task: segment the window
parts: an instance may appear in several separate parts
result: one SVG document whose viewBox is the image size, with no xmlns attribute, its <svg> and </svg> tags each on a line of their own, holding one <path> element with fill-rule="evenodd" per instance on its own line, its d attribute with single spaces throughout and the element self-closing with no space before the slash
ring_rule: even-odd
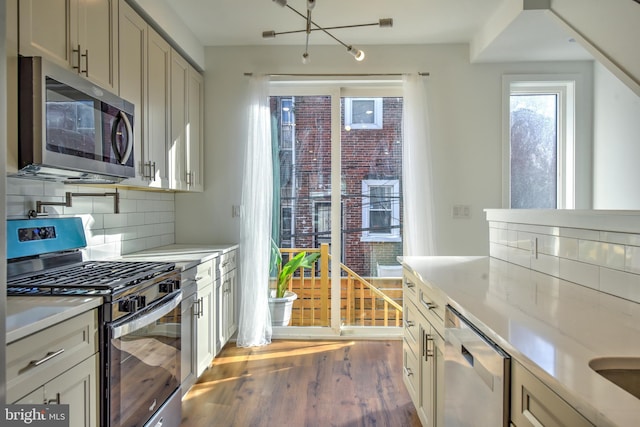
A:
<svg viewBox="0 0 640 427">
<path fill-rule="evenodd" d="M 364 180 L 362 183 L 362 192 L 363 196 L 362 207 L 362 241 L 400 241 L 400 205 L 399 180 Z"/>
<path fill-rule="evenodd" d="M 515 76 L 505 79 L 505 137 L 505 191 L 503 195 L 506 207 L 535 209 L 540 208 L 574 208 L 574 138 L 573 134 L 574 112 L 574 81 L 540 80 L 516 80 Z"/>
<path fill-rule="evenodd" d="M 358 129 L 382 129 L 383 125 L 382 120 L 382 98 L 345 98 L 344 101 L 345 110 L 344 114 L 345 130 Z"/>
</svg>

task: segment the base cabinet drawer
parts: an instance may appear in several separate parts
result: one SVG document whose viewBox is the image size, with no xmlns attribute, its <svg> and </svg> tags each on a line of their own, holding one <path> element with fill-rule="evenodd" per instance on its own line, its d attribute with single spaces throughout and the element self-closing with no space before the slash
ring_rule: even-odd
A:
<svg viewBox="0 0 640 427">
<path fill-rule="evenodd" d="M 6 351 L 7 402 L 14 402 L 98 352 L 98 341 L 97 310 L 91 310 L 9 344 Z"/>
<path fill-rule="evenodd" d="M 511 367 L 511 422 L 519 427 L 594 427 L 591 423 L 565 401 L 520 364 L 514 360 Z"/>
<path fill-rule="evenodd" d="M 419 403 L 419 363 L 417 358 L 408 344 L 405 338 L 403 346 L 403 380 L 411 398 L 415 406 L 417 407 Z"/>
</svg>

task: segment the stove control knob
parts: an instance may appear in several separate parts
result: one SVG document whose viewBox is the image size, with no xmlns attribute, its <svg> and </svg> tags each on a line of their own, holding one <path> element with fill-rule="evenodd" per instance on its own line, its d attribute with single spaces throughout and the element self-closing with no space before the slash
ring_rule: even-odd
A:
<svg viewBox="0 0 640 427">
<path fill-rule="evenodd" d="M 135 297 L 136 303 L 138 309 L 142 308 L 146 306 L 146 297 L 142 295 L 140 295 Z"/>
<path fill-rule="evenodd" d="M 137 300 L 134 296 L 133 298 L 128 298 L 123 300 L 119 302 L 119 311 L 127 313 L 132 313 L 136 311 L 137 311 L 138 306 L 138 302 Z"/>
<path fill-rule="evenodd" d="M 164 293 L 171 293 L 175 289 L 174 285 L 175 286 L 174 282 L 170 281 L 172 282 L 164 282 L 159 284 L 159 292 Z"/>
</svg>

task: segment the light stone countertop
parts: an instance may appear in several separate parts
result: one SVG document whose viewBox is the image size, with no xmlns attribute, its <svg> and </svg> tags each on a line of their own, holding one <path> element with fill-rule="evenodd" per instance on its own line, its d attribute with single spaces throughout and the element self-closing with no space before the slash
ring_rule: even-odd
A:
<svg viewBox="0 0 640 427">
<path fill-rule="evenodd" d="M 402 257 L 402 264 L 427 285 L 442 292 L 451 304 L 512 356 L 519 361 L 585 417 L 597 426 L 637 426 L 640 421 L 640 400 L 603 378 L 589 367 L 589 360 L 600 357 L 640 357 L 640 304 L 615 297 L 490 257 L 468 257 L 447 256 L 443 257 Z"/>
<path fill-rule="evenodd" d="M 211 244 L 207 245 L 185 244 L 173 244 L 145 250 L 143 251 L 122 255 L 121 259 L 126 260 L 141 260 L 152 261 L 175 262 L 178 269 L 185 270 L 203 262 L 210 260 L 225 253 L 238 248 L 238 244 Z"/>
<path fill-rule="evenodd" d="M 102 297 L 90 297 L 40 296 L 7 296 L 6 323 L 6 343 L 9 344 L 48 327 L 64 321 L 101 305 Z"/>
</svg>

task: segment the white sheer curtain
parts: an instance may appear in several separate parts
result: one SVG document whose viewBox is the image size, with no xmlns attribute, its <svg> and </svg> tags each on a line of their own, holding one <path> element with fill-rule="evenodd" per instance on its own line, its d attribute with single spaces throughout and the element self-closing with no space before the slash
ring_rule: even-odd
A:
<svg viewBox="0 0 640 427">
<path fill-rule="evenodd" d="M 403 97 L 404 101 L 403 126 L 403 192 L 404 214 L 404 256 L 435 255 L 436 251 L 435 247 L 434 222 L 432 169 L 431 160 L 431 145 L 429 129 L 426 77 L 415 74 L 403 76 Z"/>
<path fill-rule="evenodd" d="M 268 301 L 268 288 L 270 256 L 271 223 L 273 190 L 272 183 L 272 167 L 269 92 L 269 79 L 265 76 L 252 76 L 250 80 L 251 95 L 248 122 L 248 137 L 246 145 L 241 202 L 242 206 L 240 237 L 241 284 L 237 346 L 244 347 L 265 345 L 271 342 L 272 329 Z"/>
</svg>

